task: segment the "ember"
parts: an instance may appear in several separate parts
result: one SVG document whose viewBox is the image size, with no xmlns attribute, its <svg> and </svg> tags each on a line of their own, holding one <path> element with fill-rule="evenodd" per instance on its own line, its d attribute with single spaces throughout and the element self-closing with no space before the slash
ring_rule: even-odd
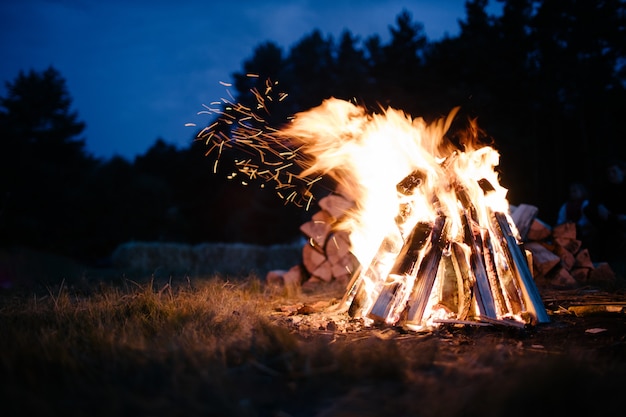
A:
<svg viewBox="0 0 626 417">
<path fill-rule="evenodd" d="M 209 153 L 222 150 L 224 146 L 241 147 L 256 154 L 257 158 L 236 162 L 241 175 L 275 182 L 278 194 L 290 202 L 310 202 L 313 197 L 311 188 L 323 175 L 332 178 L 337 185 L 337 192 L 353 203 L 332 227 L 349 235 L 350 251 L 361 265 L 352 275 L 340 307 L 353 317 L 363 319 L 367 324 L 380 323 L 403 326 L 412 330 L 428 329 L 446 322 L 485 322 L 521 326 L 549 321 L 528 265 L 529 260 L 518 231 L 510 216 L 506 189 L 500 186 L 495 168 L 499 162 L 499 154 L 493 147 L 480 144 L 477 138 L 478 130 L 474 123 L 457 146 L 445 136 L 458 109 L 453 110 L 448 117 L 429 124 L 421 118 L 412 118 L 400 111 L 390 108 L 379 114 L 372 114 L 349 102 L 332 98 L 311 110 L 298 114 L 282 130 L 271 130 L 259 124 L 263 120 L 244 106 L 231 106 L 240 116 L 230 138 L 210 127 L 197 135 L 209 145 Z"/>
</svg>

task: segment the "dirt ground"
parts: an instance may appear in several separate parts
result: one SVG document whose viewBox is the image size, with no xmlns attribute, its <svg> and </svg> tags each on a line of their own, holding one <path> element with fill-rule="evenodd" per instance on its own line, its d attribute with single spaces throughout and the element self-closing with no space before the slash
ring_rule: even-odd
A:
<svg viewBox="0 0 626 417">
<path fill-rule="evenodd" d="M 272 319 L 278 324 L 300 335 L 303 341 L 317 346 L 324 345 L 333 350 L 335 357 L 354 362 L 353 372 L 348 379 L 351 387 L 333 388 L 333 382 L 319 384 L 317 395 L 329 397 L 328 406 L 315 416 L 425 416 L 462 415 L 466 416 L 579 415 L 608 415 L 612 413 L 623 413 L 626 408 L 623 398 L 626 391 L 626 293 L 622 290 L 605 290 L 589 287 L 572 290 L 541 290 L 542 296 L 551 322 L 521 328 L 506 326 L 444 325 L 433 331 L 417 333 L 394 327 L 363 327 L 362 322 L 342 315 L 332 315 L 327 312 L 328 306 L 336 301 L 328 291 L 313 291 L 303 294 L 297 303 L 278 305 Z M 313 372 L 323 373 L 325 367 L 313 368 Z"/>
</svg>

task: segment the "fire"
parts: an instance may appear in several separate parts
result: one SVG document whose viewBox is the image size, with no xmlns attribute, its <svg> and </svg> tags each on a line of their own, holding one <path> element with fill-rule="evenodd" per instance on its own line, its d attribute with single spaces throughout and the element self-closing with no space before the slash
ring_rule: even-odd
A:
<svg viewBox="0 0 626 417">
<path fill-rule="evenodd" d="M 368 324 L 379 322 L 394 325 L 401 324 L 412 330 L 426 329 L 448 320 L 477 320 L 519 324 L 549 321 L 533 281 L 517 230 L 509 215 L 507 190 L 500 185 L 497 170 L 500 154 L 493 148 L 477 141 L 478 126 L 474 123 L 458 146 L 445 137 L 458 110 L 454 108 L 447 117 L 428 124 L 423 118 L 413 118 L 401 111 L 389 108 L 379 113 L 368 113 L 364 108 L 343 100 L 330 98 L 317 107 L 298 114 L 281 130 L 269 129 L 258 123 L 261 119 L 250 109 L 238 107 L 241 117 L 230 139 L 209 128 L 199 134 L 210 146 L 209 151 L 227 146 L 238 146 L 258 153 L 257 158 L 238 161 L 239 173 L 275 182 L 277 191 L 288 201 L 296 201 L 296 194 L 309 201 L 313 196 L 311 186 L 323 176 L 331 177 L 337 185 L 337 192 L 355 203 L 336 226 L 350 233 L 351 250 L 362 267 L 354 273 L 341 305 L 351 316 L 362 318 Z M 296 181 L 303 185 L 304 191 L 297 191 Z M 257 124 L 242 123 L 253 118 Z"/>
</svg>

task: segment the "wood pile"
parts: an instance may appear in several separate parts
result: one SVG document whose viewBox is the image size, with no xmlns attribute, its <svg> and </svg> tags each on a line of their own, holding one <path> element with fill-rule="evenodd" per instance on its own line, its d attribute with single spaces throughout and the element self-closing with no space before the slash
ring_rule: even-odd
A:
<svg viewBox="0 0 626 417">
<path fill-rule="evenodd" d="M 525 251 L 531 259 L 531 272 L 538 286 L 557 289 L 570 289 L 587 285 L 609 285 L 615 281 L 615 274 L 606 262 L 594 263 L 588 250 L 577 236 L 575 224 L 567 223 L 552 227 L 538 218 L 538 207 L 527 204 L 517 206 L 510 205 L 511 217 L 519 231 Z M 272 271 L 267 280 L 294 288 L 304 283 L 312 285 L 336 280 L 347 284 L 359 266 L 358 261 L 350 251 L 349 233 L 345 231 L 333 231 L 333 226 L 339 221 L 346 211 L 351 209 L 355 203 L 338 194 L 330 194 L 319 201 L 320 211 L 312 215 L 311 220 L 301 225 L 300 230 L 307 239 L 302 249 L 302 262 L 287 271 Z"/>
<path fill-rule="evenodd" d="M 593 263 L 589 251 L 578 237 L 575 223 L 565 223 L 552 227 L 544 222 L 537 218 L 538 208 L 527 204 L 522 204 L 516 207 L 511 205 L 511 216 L 517 227 L 524 243 L 524 249 L 532 255 L 532 272 L 537 285 L 558 289 L 569 289 L 587 285 L 609 285 L 615 281 L 615 275 L 607 262 Z"/>
<path fill-rule="evenodd" d="M 302 253 L 302 263 L 308 276 L 308 281 L 312 283 L 337 281 L 348 283 L 355 270 L 359 267 L 359 263 L 355 256 L 350 252 L 350 242 L 349 231 L 333 231 L 334 227 L 344 214 L 354 206 L 353 202 L 338 194 L 330 194 L 319 200 L 320 211 L 312 215 L 311 220 L 301 225 L 300 230 L 307 239 L 307 244 L 304 245 Z"/>
<path fill-rule="evenodd" d="M 350 251 L 349 233 L 345 231 L 334 231 L 335 226 L 345 213 L 353 207 L 354 203 L 339 194 L 334 193 L 321 198 L 318 203 L 320 210 L 312 215 L 311 220 L 301 225 L 300 229 L 307 242 L 302 246 L 301 263 L 286 271 L 271 271 L 267 276 L 267 281 L 271 284 L 284 285 L 291 295 L 297 295 L 302 284 L 309 286 L 336 281 L 347 285 L 355 271 L 359 266 L 359 262 Z"/>
</svg>

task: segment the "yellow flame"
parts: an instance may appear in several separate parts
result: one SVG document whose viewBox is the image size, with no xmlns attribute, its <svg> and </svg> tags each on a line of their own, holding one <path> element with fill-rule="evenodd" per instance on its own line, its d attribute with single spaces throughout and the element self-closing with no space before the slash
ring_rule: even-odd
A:
<svg viewBox="0 0 626 417">
<path fill-rule="evenodd" d="M 507 210 L 506 190 L 500 186 L 495 168 L 499 161 L 499 152 L 488 146 L 478 147 L 468 142 L 465 151 L 454 147 L 445 135 L 458 109 L 453 109 L 448 116 L 429 124 L 422 118 L 413 118 L 401 111 L 390 108 L 379 114 L 366 112 L 364 108 L 343 100 L 332 98 L 324 101 L 320 106 L 296 115 L 290 124 L 275 134 L 279 140 L 289 141 L 295 144 L 303 156 L 303 177 L 319 174 L 331 176 L 339 185 L 342 194 L 355 202 L 355 209 L 347 213 L 337 227 L 350 231 L 353 252 L 362 264 L 367 265 L 375 254 L 379 244 L 390 231 L 399 227 L 402 235 L 406 235 L 417 221 L 432 221 L 439 212 L 450 215 L 453 230 L 459 231 L 458 200 L 455 194 L 456 188 L 462 187 L 470 193 L 472 200 L 477 199 L 501 210 Z M 409 196 L 397 191 L 397 184 L 417 169 L 421 174 L 421 183 Z M 396 221 L 399 207 L 410 207 L 410 218 L 399 225 Z M 485 193 L 478 183 L 485 179 L 494 189 Z"/>
</svg>

